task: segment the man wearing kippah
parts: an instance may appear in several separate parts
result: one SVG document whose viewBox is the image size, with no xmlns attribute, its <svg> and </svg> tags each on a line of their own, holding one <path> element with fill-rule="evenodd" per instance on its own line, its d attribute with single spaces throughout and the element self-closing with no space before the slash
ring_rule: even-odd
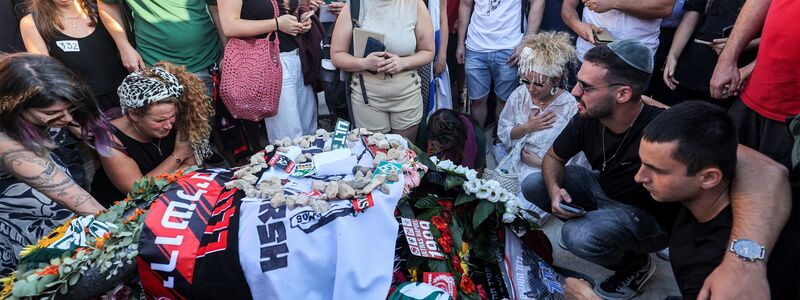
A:
<svg viewBox="0 0 800 300">
<path fill-rule="evenodd" d="M 522 184 L 525 198 L 564 221 L 562 240 L 568 250 L 577 256 L 614 271 L 612 275 L 594 287 L 596 293 L 606 299 L 629 299 L 639 294 L 644 284 L 654 273 L 656 267 L 648 254 L 667 247 L 670 229 L 680 207 L 675 203 L 661 203 L 654 201 L 652 196 L 633 179 L 641 165 L 639 147 L 645 126 L 664 110 L 644 103 L 641 94 L 646 88 L 653 69 L 653 55 L 646 45 L 634 40 L 623 40 L 590 49 L 584 57 L 584 62 L 577 75 L 577 84 L 571 92 L 576 98 L 579 111 L 555 141 L 542 162 L 544 184 Z M 739 150 L 736 174 L 748 174 L 734 178 L 732 185 L 732 207 L 735 218 L 731 238 L 752 240 L 768 252 L 785 220 L 789 199 L 780 193 L 787 185 L 788 180 L 782 166 L 758 156 L 754 151 Z M 736 275 L 754 280 L 757 295 L 762 295 L 759 283 L 767 284 L 765 275 L 757 271 L 749 272 L 746 267 L 757 263 L 727 257 L 716 270 L 744 270 Z M 593 170 L 574 166 L 565 166 L 566 159 L 581 151 L 584 152 Z M 743 179 L 754 174 L 773 178 L 757 184 Z M 777 216 L 769 221 L 759 216 Z"/>
</svg>

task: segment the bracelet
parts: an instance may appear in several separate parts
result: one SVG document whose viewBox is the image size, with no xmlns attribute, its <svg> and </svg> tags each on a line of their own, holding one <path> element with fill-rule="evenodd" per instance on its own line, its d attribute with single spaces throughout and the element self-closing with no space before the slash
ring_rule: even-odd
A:
<svg viewBox="0 0 800 300">
<path fill-rule="evenodd" d="M 275 20 L 276 24 L 276 31 L 279 31 L 279 26 L 278 19 L 276 16 Z"/>
<path fill-rule="evenodd" d="M 175 162 L 179 165 L 181 165 L 183 161 L 184 160 L 179 158 L 173 154 L 170 154 L 170 156 L 175 158 Z"/>
</svg>

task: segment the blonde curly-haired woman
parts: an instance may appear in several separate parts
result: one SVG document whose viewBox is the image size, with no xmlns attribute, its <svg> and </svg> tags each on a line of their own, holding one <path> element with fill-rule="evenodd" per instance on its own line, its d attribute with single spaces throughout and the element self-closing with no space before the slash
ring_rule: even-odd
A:
<svg viewBox="0 0 800 300">
<path fill-rule="evenodd" d="M 114 128 L 114 142 L 116 146 L 111 156 L 101 158 L 102 168 L 97 172 L 92 185 L 92 193 L 99 202 L 108 208 L 114 201 L 122 200 L 132 189 L 134 182 L 144 177 L 150 177 L 192 166 L 202 164 L 202 159 L 210 154 L 208 139 L 210 130 L 209 119 L 213 112 L 203 81 L 185 69 L 165 62 L 160 62 L 153 67 L 135 72 L 127 76 L 118 90 L 124 117 L 111 121 Z"/>
</svg>

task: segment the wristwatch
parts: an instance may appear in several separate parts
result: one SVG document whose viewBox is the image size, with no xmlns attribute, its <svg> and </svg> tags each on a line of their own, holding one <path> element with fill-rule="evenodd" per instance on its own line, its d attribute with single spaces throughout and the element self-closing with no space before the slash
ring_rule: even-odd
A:
<svg viewBox="0 0 800 300">
<path fill-rule="evenodd" d="M 737 257 L 746 261 L 754 261 L 765 260 L 766 252 L 765 247 L 761 245 L 755 241 L 747 239 L 734 239 L 730 244 L 729 251 L 733 252 Z"/>
</svg>

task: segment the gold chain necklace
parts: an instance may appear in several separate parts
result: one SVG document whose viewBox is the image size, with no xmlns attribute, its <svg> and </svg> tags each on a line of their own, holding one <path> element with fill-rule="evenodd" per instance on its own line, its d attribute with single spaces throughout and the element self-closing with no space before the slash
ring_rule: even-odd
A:
<svg viewBox="0 0 800 300">
<path fill-rule="evenodd" d="M 602 134 L 601 136 L 602 144 L 603 162 L 601 171 L 605 171 L 608 162 L 614 159 L 620 150 L 632 128 L 638 117 L 643 109 L 643 103 L 640 109 L 636 116 L 627 129 L 625 134 L 618 147 L 614 153 L 610 158 L 606 159 L 605 138 L 606 130 L 606 126 L 604 125 Z"/>
<path fill-rule="evenodd" d="M 158 138 L 158 144 L 155 143 L 149 138 L 137 127 L 133 121 L 129 118 L 129 121 L 136 131 L 143 137 L 151 144 L 156 148 L 159 154 L 159 158 L 163 156 L 163 153 L 161 148 L 161 144 L 162 138 Z"/>
</svg>

